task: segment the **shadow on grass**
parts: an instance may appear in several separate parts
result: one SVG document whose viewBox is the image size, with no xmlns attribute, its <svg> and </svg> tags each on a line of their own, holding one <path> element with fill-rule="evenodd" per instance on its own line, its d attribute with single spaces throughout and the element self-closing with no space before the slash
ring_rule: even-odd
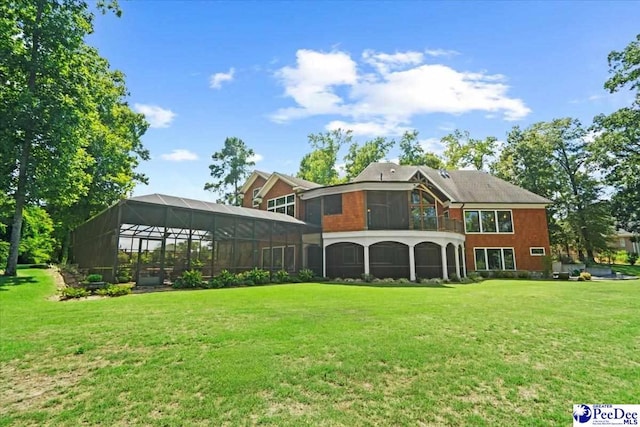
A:
<svg viewBox="0 0 640 427">
<path fill-rule="evenodd" d="M 434 284 L 412 283 L 395 283 L 373 282 L 323 282 L 324 284 L 333 285 L 355 286 L 362 287 L 394 288 L 420 288 L 449 289 L 455 289 L 454 287 L 443 284 Z"/>
<path fill-rule="evenodd" d="M 0 291 L 7 291 L 6 287 L 15 286 L 32 283 L 36 283 L 38 281 L 33 278 L 34 277 L 28 276 L 12 277 L 0 276 Z"/>
</svg>

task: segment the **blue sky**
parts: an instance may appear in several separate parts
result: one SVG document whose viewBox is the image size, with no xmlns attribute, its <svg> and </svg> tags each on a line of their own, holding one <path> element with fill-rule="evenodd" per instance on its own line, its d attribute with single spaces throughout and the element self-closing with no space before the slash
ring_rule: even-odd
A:
<svg viewBox="0 0 640 427">
<path fill-rule="evenodd" d="M 94 34 L 88 39 L 113 66 L 126 74 L 131 106 L 146 115 L 152 126 L 143 139 L 153 158 L 139 167 L 150 179 L 149 185 L 136 187 L 136 195 L 156 192 L 215 201 L 216 195 L 204 191 L 211 154 L 221 148 L 226 137 L 237 136 L 257 153 L 256 169 L 296 174 L 301 157 L 310 150 L 306 135 L 338 127 L 354 129 L 359 142 L 377 136 L 397 137 L 404 129 L 417 129 L 426 149 L 440 152 L 439 139 L 456 128 L 470 131 L 473 137 L 495 136 L 502 141 L 513 125 L 523 126 L 560 117 L 576 117 L 588 125 L 596 114 L 610 112 L 631 102 L 631 93 L 607 94 L 602 85 L 608 76 L 607 53 L 624 48 L 640 30 L 640 2 L 346 2 L 204 2 L 134 1 L 121 3 L 124 15 L 119 19 L 111 15 L 97 16 Z M 388 159 L 398 156 L 394 149 Z"/>
</svg>

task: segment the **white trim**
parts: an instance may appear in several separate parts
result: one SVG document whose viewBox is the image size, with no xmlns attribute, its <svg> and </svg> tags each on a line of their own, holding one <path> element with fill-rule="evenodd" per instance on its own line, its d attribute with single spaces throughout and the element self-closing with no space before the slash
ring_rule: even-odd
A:
<svg viewBox="0 0 640 427">
<path fill-rule="evenodd" d="M 517 271 L 517 267 L 516 252 L 514 247 L 509 247 L 505 246 L 503 247 L 473 247 L 474 270 L 477 271 Z M 513 256 L 514 268 L 509 270 L 505 269 L 497 270 L 493 270 L 486 268 L 482 270 L 478 270 L 476 260 L 476 255 L 475 251 L 478 249 L 484 250 L 486 267 L 488 267 L 488 262 L 487 249 L 501 249 L 501 266 L 503 267 L 505 266 L 504 253 L 503 249 L 509 249 L 513 251 Z"/>
<path fill-rule="evenodd" d="M 445 247 L 448 243 L 461 244 L 465 243 L 465 235 L 451 232 L 407 230 L 366 230 L 362 231 L 336 232 L 322 232 L 323 243 L 323 249 L 332 244 L 339 243 L 355 243 L 363 246 L 367 246 L 386 241 L 401 243 L 411 247 L 424 242 L 432 242 Z"/>
<path fill-rule="evenodd" d="M 303 191 L 307 189 L 306 187 L 302 187 L 295 182 L 291 180 L 287 177 L 275 171 L 263 185 L 262 189 L 258 195 L 264 197 L 270 190 L 275 184 L 279 180 L 281 180 L 291 187 L 292 191 L 296 192 Z"/>
<path fill-rule="evenodd" d="M 295 218 L 296 210 L 296 197 L 295 193 L 288 194 L 269 199 L 267 201 L 267 206 L 266 204 L 267 211 L 277 213 L 276 209 L 284 206 L 285 212 L 280 212 L 286 214 L 287 214 L 287 206 L 293 206 L 294 210 L 294 215 L 291 216 Z M 275 204 L 277 199 L 284 199 L 284 204 L 279 205 Z M 291 196 L 293 196 L 293 202 L 288 202 L 287 199 Z M 269 206 L 269 202 L 274 201 L 274 205 L 271 209 Z"/>
<path fill-rule="evenodd" d="M 311 189 L 307 190 L 300 195 L 301 200 L 307 200 L 327 195 L 331 195 L 359 191 L 393 191 L 412 190 L 417 187 L 420 183 L 408 182 L 368 182 L 360 182 L 344 184 Z"/>
<path fill-rule="evenodd" d="M 244 183 L 239 192 L 243 194 L 247 192 L 248 190 L 258 177 L 262 177 L 263 179 L 268 180 L 270 176 L 269 174 L 263 173 L 256 170 L 254 170 L 248 180 Z"/>
<path fill-rule="evenodd" d="M 252 206 L 255 208 L 259 207 L 260 203 L 262 202 L 262 198 L 259 198 L 258 195 L 262 187 L 257 187 L 253 189 L 252 196 Z"/>
<path fill-rule="evenodd" d="M 513 211 L 510 209 L 464 209 L 462 215 L 462 220 L 464 228 L 465 233 L 470 235 L 475 234 L 495 235 L 499 234 L 503 235 L 507 234 L 515 234 L 515 228 L 513 215 Z M 479 219 L 480 231 L 478 232 L 467 231 L 466 226 L 466 212 L 473 211 L 479 213 Z M 503 232 L 499 231 L 498 211 L 509 211 L 511 218 L 511 224 L 512 232 Z M 496 227 L 496 232 L 482 230 L 482 216 L 481 212 L 494 212 L 494 216 Z"/>
<path fill-rule="evenodd" d="M 546 255 L 546 251 L 545 247 L 530 247 L 530 256 L 544 256 Z M 534 250 L 538 250 L 541 249 L 542 251 L 542 253 L 534 254 L 533 252 Z"/>
<path fill-rule="evenodd" d="M 461 208 L 463 207 L 472 210 L 482 209 L 491 210 L 495 209 L 499 210 L 516 209 L 544 209 L 552 203 L 482 203 L 465 203 L 457 202 L 455 203 L 450 203 L 446 204 L 446 207 L 455 208 Z"/>
</svg>

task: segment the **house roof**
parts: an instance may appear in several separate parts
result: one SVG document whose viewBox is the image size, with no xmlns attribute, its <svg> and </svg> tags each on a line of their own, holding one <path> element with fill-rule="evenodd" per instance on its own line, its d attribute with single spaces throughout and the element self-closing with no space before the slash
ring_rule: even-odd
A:
<svg viewBox="0 0 640 427">
<path fill-rule="evenodd" d="M 320 187 L 322 187 L 321 185 L 316 183 L 299 178 L 277 172 L 273 172 L 270 176 L 256 196 L 257 197 L 264 197 L 275 184 L 277 181 L 281 180 L 291 186 L 293 190 L 308 190 Z"/>
<path fill-rule="evenodd" d="M 259 219 L 283 222 L 302 225 L 306 225 L 306 223 L 285 214 L 261 210 L 221 204 L 155 193 L 147 195 L 133 197 L 125 200 L 125 202 L 129 201 L 168 206 L 187 209 L 196 210 L 220 214 L 224 214 Z"/>
<path fill-rule="evenodd" d="M 418 171 L 431 181 L 435 187 L 450 198 L 451 202 L 468 203 L 505 203 L 528 204 L 551 204 L 550 200 L 484 172 L 475 170 L 452 170 L 444 172 L 424 166 L 407 166 L 388 162 L 386 163 L 372 163 L 355 178 L 353 182 L 375 181 L 398 182 L 405 182 L 410 181 Z"/>
<path fill-rule="evenodd" d="M 239 192 L 243 194 L 247 192 L 249 188 L 254 182 L 258 177 L 262 177 L 263 179 L 268 180 L 270 176 L 270 174 L 262 171 L 256 170 L 255 169 L 241 188 Z"/>
</svg>

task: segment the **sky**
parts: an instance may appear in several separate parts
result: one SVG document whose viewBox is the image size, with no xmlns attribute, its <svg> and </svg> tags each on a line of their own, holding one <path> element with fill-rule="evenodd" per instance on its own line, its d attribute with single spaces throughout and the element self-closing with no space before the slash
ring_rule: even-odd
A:
<svg viewBox="0 0 640 427">
<path fill-rule="evenodd" d="M 138 167 L 149 179 L 149 185 L 137 185 L 133 195 L 160 193 L 213 201 L 219 197 L 203 188 L 210 179 L 211 154 L 222 149 L 226 137 L 238 137 L 255 151 L 256 170 L 296 174 L 303 154 L 310 152 L 307 135 L 338 128 L 351 129 L 359 143 L 380 136 L 398 139 L 405 130 L 416 129 L 423 147 L 431 152 L 442 153 L 441 138 L 456 129 L 467 130 L 475 138 L 493 136 L 503 141 L 511 128 L 564 117 L 575 117 L 588 126 L 595 115 L 630 105 L 634 96 L 627 91 L 609 95 L 602 87 L 609 75 L 607 56 L 612 50 L 622 50 L 640 31 L 640 2 L 551 1 L 541 2 L 317 1 L 177 2 L 156 0 L 121 2 L 123 17 L 96 15 L 95 32 L 87 39 L 114 68 L 125 72 L 131 108 L 144 114 L 151 126 L 142 139 L 152 158 Z M 398 157 L 397 145 L 387 156 L 390 161 Z"/>
</svg>

